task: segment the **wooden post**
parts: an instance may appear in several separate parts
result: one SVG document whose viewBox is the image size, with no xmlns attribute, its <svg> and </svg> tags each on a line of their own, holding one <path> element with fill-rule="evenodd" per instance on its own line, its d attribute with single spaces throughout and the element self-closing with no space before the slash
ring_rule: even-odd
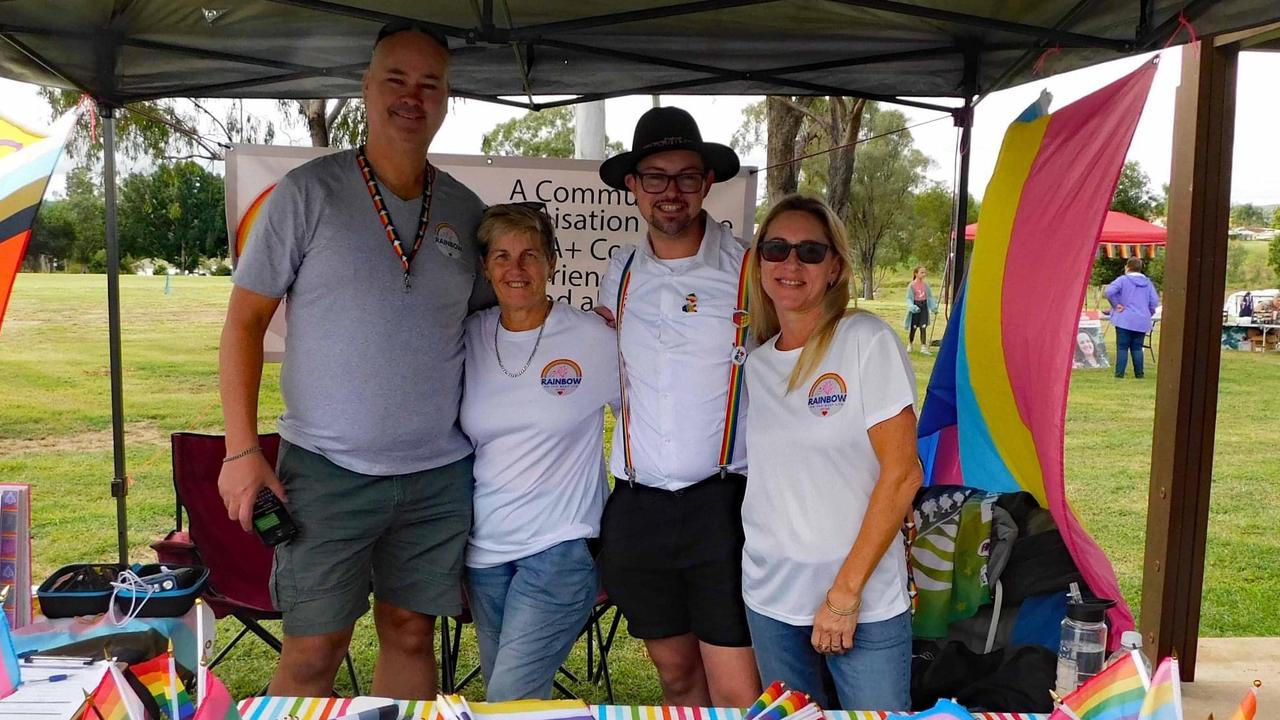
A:
<svg viewBox="0 0 1280 720">
<path fill-rule="evenodd" d="M 1204 569 L 1220 366 L 1221 310 L 1224 298 L 1238 45 L 1216 46 L 1211 39 L 1182 48 L 1182 82 L 1178 90 L 1175 111 L 1164 288 L 1164 304 L 1157 389 L 1141 616 L 1144 645 L 1159 658 L 1177 653 L 1184 682 L 1194 680 Z"/>
</svg>

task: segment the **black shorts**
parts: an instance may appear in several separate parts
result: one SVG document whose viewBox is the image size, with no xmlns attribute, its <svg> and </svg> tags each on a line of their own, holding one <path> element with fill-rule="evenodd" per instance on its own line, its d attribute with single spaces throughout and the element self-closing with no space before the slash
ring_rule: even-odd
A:
<svg viewBox="0 0 1280 720">
<path fill-rule="evenodd" d="M 707 644 L 728 647 L 749 647 L 751 643 L 741 588 L 741 569 L 744 535 L 740 512 L 747 478 L 736 473 L 722 478 L 716 475 L 681 491 L 664 491 L 618 479 L 604 510 L 601 529 L 602 547 L 598 562 L 604 588 L 627 619 L 630 635 L 642 639 L 659 639 L 692 633 Z"/>
</svg>

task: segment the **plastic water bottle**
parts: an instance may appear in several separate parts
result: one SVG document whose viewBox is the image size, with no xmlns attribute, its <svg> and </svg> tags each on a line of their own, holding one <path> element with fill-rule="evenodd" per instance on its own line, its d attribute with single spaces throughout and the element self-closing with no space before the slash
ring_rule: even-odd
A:
<svg viewBox="0 0 1280 720">
<path fill-rule="evenodd" d="M 1110 601 L 1094 602 L 1072 602 L 1067 605 L 1067 613 L 1061 625 L 1061 635 L 1056 674 L 1056 693 L 1064 697 L 1103 669 L 1106 658 L 1107 630 L 1104 620 L 1105 611 Z"/>
<path fill-rule="evenodd" d="M 1106 667 L 1122 659 L 1134 650 L 1138 651 L 1138 658 L 1149 680 L 1152 670 L 1149 659 L 1142 652 L 1142 637 L 1139 631 L 1130 630 L 1122 633 L 1121 638 L 1121 647 L 1107 659 Z"/>
</svg>

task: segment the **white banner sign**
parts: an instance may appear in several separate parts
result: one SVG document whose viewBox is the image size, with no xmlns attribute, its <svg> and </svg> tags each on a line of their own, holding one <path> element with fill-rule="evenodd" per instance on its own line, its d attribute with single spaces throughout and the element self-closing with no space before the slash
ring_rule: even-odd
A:
<svg viewBox="0 0 1280 720">
<path fill-rule="evenodd" d="M 486 203 L 537 201 L 545 203 L 556 227 L 560 256 L 547 291 L 552 298 L 589 311 L 596 303 L 599 285 L 611 253 L 622 244 L 639 242 L 645 235 L 645 225 L 629 192 L 610 189 L 598 178 L 599 161 L 472 156 L 432 154 L 432 163 L 472 189 Z M 287 171 L 336 149 L 246 145 L 237 145 L 226 156 L 227 227 L 232 229 L 232 262 L 239 256 L 270 192 Z M 747 240 L 753 231 L 757 176 L 746 167 L 733 180 L 715 185 L 703 205 L 711 215 L 732 228 L 734 234 Z M 265 343 L 266 359 L 278 362 L 283 356 L 285 328 L 283 306 L 271 323 Z"/>
</svg>

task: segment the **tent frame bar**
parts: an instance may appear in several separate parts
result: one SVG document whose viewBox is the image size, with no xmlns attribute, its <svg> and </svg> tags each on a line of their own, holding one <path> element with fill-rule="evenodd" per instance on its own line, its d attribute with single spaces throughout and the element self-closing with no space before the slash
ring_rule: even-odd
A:
<svg viewBox="0 0 1280 720">
<path fill-rule="evenodd" d="M 331 0 L 270 0 L 275 3 L 317 12 L 379 23 L 398 21 L 417 22 L 467 43 L 515 44 L 523 58 L 530 58 L 539 45 L 606 57 L 705 73 L 713 77 L 582 95 L 570 102 L 582 102 L 647 91 L 703 87 L 719 82 L 755 80 L 794 88 L 802 93 L 859 97 L 955 114 L 958 109 L 873 93 L 856 93 L 835 86 L 788 79 L 779 76 L 837 68 L 930 57 L 965 51 L 961 48 L 945 47 L 859 57 L 756 71 L 738 71 L 699 65 L 554 39 L 547 35 L 680 15 L 698 14 L 736 7 L 773 3 L 779 0 L 701 0 L 514 28 L 497 27 L 493 22 L 493 3 L 489 0 L 477 7 L 477 27 L 459 27 L 353 6 Z M 1051 28 L 887 0 L 826 0 L 832 3 L 1036 38 L 1032 46 L 1016 44 L 995 49 L 1027 49 L 1023 56 L 992 87 L 996 90 L 1050 43 L 1071 47 L 1088 47 L 1128 52 L 1136 46 L 1133 41 L 1063 31 L 1067 22 L 1093 0 L 1082 0 Z M 233 91 L 318 76 L 353 78 L 360 70 L 352 66 L 314 67 L 268 58 L 239 56 L 215 50 L 119 36 L 114 41 L 121 46 L 183 54 L 194 57 L 288 71 L 280 74 L 209 85 L 195 85 L 154 94 L 93 93 L 116 105 L 176 96 L 213 97 Z M 103 45 L 104 33 L 67 33 L 59 30 L 0 24 L 0 35 L 16 45 L 15 33 L 51 37 L 78 37 Z M 469 97 L 534 110 L 569 104 L 561 101 L 544 105 L 533 101 L 517 102 L 474 93 L 459 92 L 459 97 Z M 1147 33 L 1147 43 L 1171 31 L 1179 23 L 1177 15 Z M 1205 0 L 1191 0 L 1181 13 L 1188 18 L 1198 16 L 1210 4 Z M 84 88 L 33 55 L 46 69 L 77 87 Z M 1149 5 L 1137 30 L 1149 28 Z M 964 94 L 962 82 L 955 97 L 973 99 L 973 94 Z"/>
<path fill-rule="evenodd" d="M 106 102 L 100 100 L 100 115 L 103 121 L 103 141 L 104 225 L 106 246 L 111 404 L 114 473 L 110 488 L 112 497 L 116 499 L 118 556 L 120 564 L 128 565 L 129 546 L 128 539 L 127 501 L 128 487 L 124 438 L 120 302 L 120 250 L 117 224 L 116 161 L 115 130 L 117 108 Z"/>
<path fill-rule="evenodd" d="M 1056 26 L 1047 28 L 1040 26 L 997 19 L 931 7 L 912 5 L 891 0 L 828 0 L 841 4 L 888 12 L 895 14 L 941 21 L 1038 38 L 1042 41 L 1062 43 L 1111 50 L 1126 53 L 1133 49 L 1133 42 L 1065 31 Z"/>
</svg>

